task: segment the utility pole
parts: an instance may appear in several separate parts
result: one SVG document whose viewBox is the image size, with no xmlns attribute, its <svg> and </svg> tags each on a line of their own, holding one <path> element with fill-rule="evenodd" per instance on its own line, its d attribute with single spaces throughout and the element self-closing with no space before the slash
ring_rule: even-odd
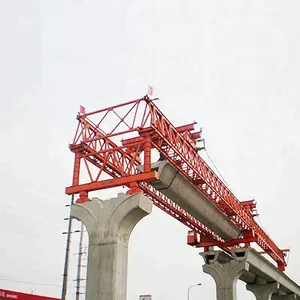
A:
<svg viewBox="0 0 300 300">
<path fill-rule="evenodd" d="M 83 234 L 84 228 L 83 223 L 81 223 L 80 236 L 79 247 L 78 260 L 77 271 L 76 288 L 76 300 L 79 300 L 80 298 L 80 292 L 81 274 L 82 260 L 83 250 L 83 246 L 82 248 L 83 242 Z"/>
<path fill-rule="evenodd" d="M 72 222 L 71 213 L 71 205 L 75 204 L 74 203 L 74 195 L 72 195 L 71 200 L 71 204 L 67 206 L 70 206 L 70 211 L 68 227 L 67 238 L 66 247 L 65 258 L 64 269 L 63 278 L 62 293 L 61 298 L 62 300 L 66 300 L 67 289 L 68 277 L 69 258 L 70 249 L 71 239 Z"/>
</svg>

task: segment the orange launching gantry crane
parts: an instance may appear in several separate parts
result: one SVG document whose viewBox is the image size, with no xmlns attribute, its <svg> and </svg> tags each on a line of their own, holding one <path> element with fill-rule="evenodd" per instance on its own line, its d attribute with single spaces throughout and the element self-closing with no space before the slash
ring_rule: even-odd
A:
<svg viewBox="0 0 300 300">
<path fill-rule="evenodd" d="M 277 263 L 278 269 L 284 271 L 286 264 L 284 252 L 280 250 L 254 219 L 253 211 L 255 207 L 254 201 L 248 201 L 240 202 L 204 161 L 198 153 L 197 143 L 201 137 L 201 132 L 194 131 L 194 123 L 178 127 L 174 127 L 171 123 L 148 96 L 118 105 L 88 113 L 82 112 L 77 115 L 78 125 L 74 140 L 69 149 L 75 154 L 72 186 L 66 188 L 66 193 L 70 195 L 79 194 L 78 202 L 89 201 L 88 193 L 97 190 L 121 186 L 129 187 L 128 194 L 141 192 L 150 197 L 155 205 L 190 228 L 188 236 L 188 243 L 194 246 L 207 248 L 211 246 L 217 246 L 228 252 L 230 248 L 242 245 L 248 248 L 253 241 Z M 230 241 L 226 241 L 153 187 L 150 182 L 158 180 L 157 172 L 151 170 L 152 156 L 152 149 L 157 149 L 161 156 L 168 161 L 198 189 L 204 196 L 215 204 L 242 232 L 241 237 Z M 82 174 L 85 169 L 86 175 Z M 141 165 L 145 165 L 142 170 Z"/>
</svg>

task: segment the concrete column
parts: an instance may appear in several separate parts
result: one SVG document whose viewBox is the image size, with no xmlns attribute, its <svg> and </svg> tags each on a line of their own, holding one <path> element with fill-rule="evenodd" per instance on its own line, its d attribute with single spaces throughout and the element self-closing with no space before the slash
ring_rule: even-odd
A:
<svg viewBox="0 0 300 300">
<path fill-rule="evenodd" d="M 208 274 L 212 276 L 216 284 L 216 288 L 217 300 L 237 300 L 236 291 L 236 284 L 238 279 L 244 272 L 249 270 L 249 264 L 246 262 L 239 262 L 229 257 L 225 253 L 219 252 L 212 252 L 212 254 L 208 254 L 206 258 L 205 257 L 207 253 L 201 254 L 209 263 L 203 265 L 203 271 Z M 211 256 L 214 256 L 213 260 Z"/>
<path fill-rule="evenodd" d="M 103 201 L 99 199 L 95 198 L 88 202 L 73 205 L 71 211 L 71 216 L 83 222 L 87 229 L 89 237 L 88 264 L 87 269 L 86 300 L 125 300 L 127 292 L 127 272 L 128 250 L 128 243 L 130 235 L 135 225 L 145 216 L 151 213 L 152 207 L 152 201 L 142 194 L 136 194 L 129 196 L 120 193 L 117 198 L 113 198 L 107 201 Z"/>
<path fill-rule="evenodd" d="M 278 283 L 274 283 L 266 284 L 268 283 L 264 284 L 247 284 L 246 286 L 247 290 L 251 291 L 255 296 L 257 300 L 269 300 L 274 299 L 270 297 L 273 295 L 273 294 L 278 292 L 279 288 L 279 284 Z"/>
<path fill-rule="evenodd" d="M 287 295 L 273 295 L 271 299 L 274 300 L 292 300 L 297 299 L 296 295 L 294 294 L 291 294 Z"/>
</svg>

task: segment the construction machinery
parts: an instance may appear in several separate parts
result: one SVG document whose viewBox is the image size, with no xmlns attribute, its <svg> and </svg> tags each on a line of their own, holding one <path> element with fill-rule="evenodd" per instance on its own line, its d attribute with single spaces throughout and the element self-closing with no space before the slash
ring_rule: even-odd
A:
<svg viewBox="0 0 300 300">
<path fill-rule="evenodd" d="M 66 194 L 71 195 L 79 194 L 77 202 L 89 201 L 89 193 L 98 190 L 116 187 L 128 187 L 128 194 L 140 192 L 150 197 L 155 205 L 188 227 L 188 244 L 197 247 L 207 248 L 217 246 L 228 252 L 232 247 L 250 247 L 251 243 L 257 244 L 262 250 L 274 260 L 279 270 L 284 271 L 286 266 L 285 255 L 255 220 L 255 214 L 256 204 L 254 200 L 244 201 L 239 201 L 225 184 L 199 155 L 201 136 L 201 131 L 195 131 L 195 122 L 183 126 L 175 127 L 156 105 L 154 100 L 147 95 L 138 99 L 92 112 L 86 113 L 83 107 L 77 116 L 78 124 L 74 139 L 69 148 L 75 154 L 72 185 L 66 188 Z"/>
</svg>

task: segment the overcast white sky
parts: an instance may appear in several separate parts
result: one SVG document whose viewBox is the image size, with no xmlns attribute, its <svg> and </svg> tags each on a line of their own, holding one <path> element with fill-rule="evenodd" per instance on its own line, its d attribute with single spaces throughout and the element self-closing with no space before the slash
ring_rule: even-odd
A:
<svg viewBox="0 0 300 300">
<path fill-rule="evenodd" d="M 0 0 L 0 100 L 1 104 L 0 127 L 0 180 L 1 184 L 0 259 L 0 288 L 39 293 L 59 297 L 64 255 L 65 237 L 60 233 L 68 227 L 63 218 L 69 213 L 64 206 L 70 200 L 64 193 L 64 188 L 71 183 L 73 156 L 67 148 L 76 128 L 75 116 L 81 103 L 90 111 L 143 96 L 149 83 L 154 86 L 156 96 L 160 97 L 159 105 L 176 126 L 196 120 L 203 128 L 208 150 L 222 174 L 240 200 L 257 199 L 261 223 L 280 247 L 292 247 L 287 274 L 300 283 L 299 196 L 297 192 L 300 162 L 299 153 L 300 143 L 298 131 L 300 127 L 299 77 L 300 63 L 299 55 L 300 7 L 299 1 L 230 0 L 226 1 L 178 0 L 115 0 L 111 1 L 91 0 Z M 155 208 L 152 215 L 144 219 L 134 230 L 130 244 L 128 284 L 128 299 L 138 299 L 138 294 L 153 293 L 153 299 L 185 299 L 188 286 L 202 281 L 203 287 L 192 289 L 191 299 L 215 300 L 215 289 L 213 280 L 202 272 L 202 261 L 197 251 L 186 245 L 186 228 Z M 254 296 L 238 283 L 238 299 L 253 300 Z M 103 191 L 97 195 L 104 198 L 110 195 Z M 72 288 L 68 299 L 74 299 Z M 75 278 L 73 267 L 70 281 Z M 19 283 L 14 281 L 28 281 L 33 283 Z"/>
</svg>

